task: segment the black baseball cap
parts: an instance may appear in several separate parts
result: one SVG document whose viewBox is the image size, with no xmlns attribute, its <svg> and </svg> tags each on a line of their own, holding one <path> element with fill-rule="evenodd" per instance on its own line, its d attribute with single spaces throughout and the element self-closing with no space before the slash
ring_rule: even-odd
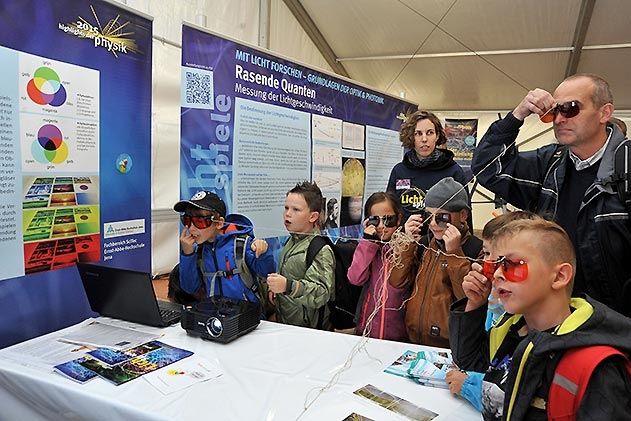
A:
<svg viewBox="0 0 631 421">
<path fill-rule="evenodd" d="M 226 206 L 222 199 L 215 193 L 207 191 L 199 191 L 189 200 L 184 200 L 177 202 L 174 206 L 174 210 L 177 212 L 185 212 L 186 208 L 190 206 L 210 211 L 217 212 L 222 217 L 226 217 Z"/>
</svg>

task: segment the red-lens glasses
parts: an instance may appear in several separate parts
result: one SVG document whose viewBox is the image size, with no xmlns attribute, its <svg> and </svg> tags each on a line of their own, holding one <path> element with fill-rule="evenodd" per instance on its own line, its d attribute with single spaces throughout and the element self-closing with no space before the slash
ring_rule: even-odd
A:
<svg viewBox="0 0 631 421">
<path fill-rule="evenodd" d="M 193 224 L 196 228 L 201 229 L 205 229 L 209 227 L 213 224 L 213 218 L 208 216 L 192 216 L 184 214 L 185 215 L 181 215 L 181 221 L 184 226 L 188 228 Z"/>
<path fill-rule="evenodd" d="M 514 282 L 521 282 L 526 280 L 528 276 L 528 266 L 526 262 L 522 260 L 513 261 L 508 259 L 504 256 L 500 256 L 498 260 L 493 261 L 485 260 L 482 261 L 482 272 L 485 277 L 490 280 L 494 279 L 494 274 L 499 266 L 501 265 L 504 276 L 507 281 Z"/>
<path fill-rule="evenodd" d="M 397 226 L 398 220 L 397 215 L 390 215 L 380 216 L 374 215 L 368 217 L 367 225 L 372 225 L 376 227 L 379 225 L 380 221 L 383 221 L 384 226 L 390 228 Z"/>
<path fill-rule="evenodd" d="M 542 115 L 540 116 L 540 120 L 545 123 L 549 123 L 553 122 L 556 117 L 556 115 L 560 113 L 563 117 L 567 118 L 571 118 L 576 116 L 580 111 L 579 105 L 577 101 L 571 101 L 561 104 L 557 104 L 548 110 Z"/>
</svg>

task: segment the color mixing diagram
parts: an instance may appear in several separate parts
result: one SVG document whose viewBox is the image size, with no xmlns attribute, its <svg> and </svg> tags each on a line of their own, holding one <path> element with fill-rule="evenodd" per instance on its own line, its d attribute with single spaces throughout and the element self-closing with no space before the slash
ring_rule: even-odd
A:
<svg viewBox="0 0 631 421">
<path fill-rule="evenodd" d="M 41 176 L 39 177 L 24 177 L 23 224 L 22 228 L 24 245 L 25 273 L 27 274 L 55 269 L 72 265 L 78 262 L 92 262 L 100 260 L 100 226 L 98 176 L 63 176 L 53 177 Z"/>
<path fill-rule="evenodd" d="M 37 135 L 37 139 L 32 143 L 31 152 L 34 159 L 38 162 L 44 164 L 50 163 L 59 164 L 65 162 L 68 157 L 68 146 L 66 142 L 64 142 L 62 133 L 58 127 L 52 124 L 46 124 L 39 128 Z"/>
<path fill-rule="evenodd" d="M 62 173 L 67 174 L 95 174 L 94 162 L 99 162 L 100 91 L 99 84 L 99 72 L 95 70 L 25 53 L 19 52 L 19 81 L 20 135 L 22 170 L 24 174 L 45 174 L 50 177 Z"/>
<path fill-rule="evenodd" d="M 67 96 L 66 90 L 61 81 L 56 71 L 49 67 L 43 66 L 37 69 L 27 84 L 27 92 L 30 99 L 37 104 L 42 105 L 49 105 L 55 107 L 59 107 L 65 103 Z"/>
</svg>

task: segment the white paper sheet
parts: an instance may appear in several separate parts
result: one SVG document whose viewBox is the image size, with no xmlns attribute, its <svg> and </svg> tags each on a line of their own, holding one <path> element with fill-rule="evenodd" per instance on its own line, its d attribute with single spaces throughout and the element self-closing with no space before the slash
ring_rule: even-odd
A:
<svg viewBox="0 0 631 421">
<path fill-rule="evenodd" d="M 215 378 L 223 374 L 217 364 L 214 364 L 200 357 L 192 356 L 150 373 L 144 375 L 142 378 L 161 392 L 166 395 L 189 387 L 195 384 Z"/>
</svg>

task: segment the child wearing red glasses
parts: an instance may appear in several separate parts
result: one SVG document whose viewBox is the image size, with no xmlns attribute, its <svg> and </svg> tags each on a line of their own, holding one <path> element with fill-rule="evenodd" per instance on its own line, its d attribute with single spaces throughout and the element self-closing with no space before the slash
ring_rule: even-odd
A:
<svg viewBox="0 0 631 421">
<path fill-rule="evenodd" d="M 494 260 L 475 265 L 462 284 L 467 297 L 453 305 L 450 321 L 451 345 L 455 362 L 463 369 L 485 372 L 482 388 L 482 412 L 485 420 L 605 419 L 618 420 L 627 419 L 631 405 L 631 365 L 627 357 L 631 351 L 631 320 L 617 313 L 591 298 L 571 298 L 576 259 L 572 243 L 563 229 L 555 223 L 540 218 L 512 221 L 497 230 L 491 247 Z M 491 286 L 495 287 L 506 312 L 487 335 L 484 326 L 487 299 Z"/>
<path fill-rule="evenodd" d="M 464 398 L 480 411 L 482 411 L 482 389 L 484 372 L 479 372 L 459 370 L 453 370 L 448 372 L 445 379 L 451 392 Z M 497 231 L 502 227 L 508 223 L 516 220 L 527 219 L 541 219 L 541 217 L 531 212 L 518 210 L 518 211 L 507 212 L 492 219 L 485 225 L 482 231 L 482 242 L 483 258 L 487 263 L 487 269 L 495 266 L 495 262 L 497 258 L 492 251 L 492 241 Z M 487 315 L 484 328 L 488 331 L 502 315 L 505 312 L 503 306 L 494 289 L 492 289 L 488 297 Z M 488 278 L 493 278 L 491 274 Z M 483 264 L 483 273 L 485 264 Z"/>
<path fill-rule="evenodd" d="M 469 206 L 468 195 L 463 185 L 447 176 L 429 189 L 425 197 L 425 206 L 431 217 L 420 223 L 414 214 L 405 222 L 405 232 L 416 238 L 420 232 L 422 223 L 429 221 L 430 233 L 401 251 L 401 264 L 393 268 L 388 282 L 395 288 L 411 288 L 411 297 L 406 307 L 405 321 L 410 342 L 447 348 L 449 344 L 448 317 L 450 304 L 465 296 L 462 286 L 463 277 L 470 271 L 471 263 L 467 258 L 475 259 L 481 256 L 482 241 L 471 234 L 467 224 Z"/>
<path fill-rule="evenodd" d="M 181 220 L 184 226 L 180 238 L 181 255 L 179 268 L 181 288 L 190 294 L 197 294 L 201 288 L 206 296 L 221 296 L 244 301 L 260 302 L 257 292 L 259 287 L 255 275 L 266 276 L 276 269 L 273 255 L 265 240 L 253 239 L 253 229 L 251 221 L 243 215 L 235 214 L 226 215 L 226 205 L 214 192 L 200 191 L 189 200 L 184 200 L 175 204 L 174 210 L 182 213 Z M 239 266 L 239 258 L 235 241 L 242 241 L 243 248 L 241 256 L 250 273 L 250 277 L 241 273 L 245 268 Z"/>
<path fill-rule="evenodd" d="M 387 243 L 400 225 L 403 213 L 398 200 L 392 193 L 378 192 L 373 194 L 366 200 L 364 212 L 365 218 L 363 222 L 364 238 L 359 241 L 354 253 L 352 262 L 348 270 L 348 278 L 350 283 L 354 285 L 366 285 L 362 290 L 356 315 L 357 319 L 356 334 L 363 335 L 367 327 L 368 320 L 372 317 L 371 323 L 368 327 L 368 336 L 375 338 L 399 341 L 407 341 L 407 335 L 404 317 L 403 301 L 409 296 L 408 289 L 400 289 L 390 286 L 386 278 L 390 268 L 390 263 L 384 256 L 390 246 Z"/>
</svg>

